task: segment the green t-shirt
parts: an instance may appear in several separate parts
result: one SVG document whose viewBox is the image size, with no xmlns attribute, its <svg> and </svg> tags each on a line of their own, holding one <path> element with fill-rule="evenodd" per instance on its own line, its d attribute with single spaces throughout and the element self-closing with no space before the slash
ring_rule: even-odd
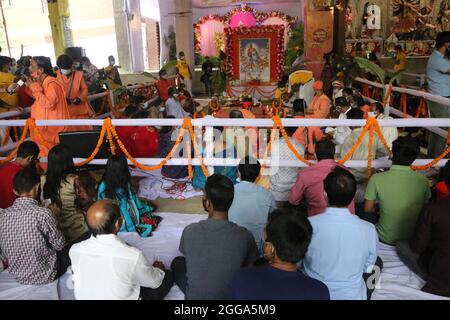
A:
<svg viewBox="0 0 450 320">
<path fill-rule="evenodd" d="M 380 219 L 376 227 L 381 241 L 393 245 L 399 240 L 408 240 L 412 237 L 417 221 L 419 215 L 424 205 L 430 199 L 431 195 L 429 184 L 427 178 L 423 175 L 414 171 L 410 167 L 393 165 L 389 171 L 377 174 L 372 177 L 369 182 L 366 191 L 365 200 L 378 201 L 380 208 Z"/>
</svg>

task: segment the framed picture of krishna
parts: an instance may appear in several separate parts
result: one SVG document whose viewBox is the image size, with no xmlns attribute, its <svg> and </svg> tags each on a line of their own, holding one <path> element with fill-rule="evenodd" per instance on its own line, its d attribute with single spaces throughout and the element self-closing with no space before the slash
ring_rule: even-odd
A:
<svg viewBox="0 0 450 320">
<path fill-rule="evenodd" d="M 281 25 L 229 28 L 225 29 L 226 41 L 226 53 L 227 59 L 226 64 L 227 78 L 229 83 L 242 86 L 249 85 L 269 85 L 278 82 L 283 70 L 285 55 L 284 35 L 285 27 Z"/>
</svg>

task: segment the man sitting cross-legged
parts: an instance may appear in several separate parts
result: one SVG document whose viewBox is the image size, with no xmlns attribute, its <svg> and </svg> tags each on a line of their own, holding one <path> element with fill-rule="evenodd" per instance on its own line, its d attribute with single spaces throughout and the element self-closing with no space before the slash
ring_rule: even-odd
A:
<svg viewBox="0 0 450 320">
<path fill-rule="evenodd" d="M 72 261 L 74 288 L 76 300 L 136 300 L 140 298 L 144 300 L 162 300 L 170 290 L 173 284 L 173 278 L 171 272 L 167 270 L 161 262 L 155 260 L 153 267 L 140 250 L 128 245 L 117 236 L 123 222 L 119 206 L 111 200 L 100 200 L 91 206 L 87 214 L 87 223 L 93 234 L 89 240 L 73 245 L 70 251 L 70 257 Z"/>
<path fill-rule="evenodd" d="M 204 192 L 203 205 L 208 214 L 208 219 L 190 225 L 185 228 L 181 238 L 179 250 L 185 256 L 175 258 L 171 266 L 175 282 L 184 293 L 187 300 L 220 300 L 229 299 L 232 279 L 235 272 L 242 267 L 252 265 L 258 258 L 258 251 L 252 234 L 246 229 L 228 221 L 228 211 L 232 204 L 234 196 L 234 186 L 229 178 L 215 173 L 207 179 Z"/>
</svg>

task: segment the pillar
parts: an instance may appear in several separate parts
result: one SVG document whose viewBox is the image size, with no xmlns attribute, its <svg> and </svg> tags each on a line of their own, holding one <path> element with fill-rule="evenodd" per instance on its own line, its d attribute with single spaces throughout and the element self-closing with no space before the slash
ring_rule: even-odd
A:
<svg viewBox="0 0 450 320">
<path fill-rule="evenodd" d="M 304 19 L 305 29 L 305 56 L 307 63 L 308 69 L 312 71 L 316 79 L 319 79 L 323 68 L 323 55 L 333 50 L 334 22 L 334 10 L 325 10 L 316 7 L 313 0 L 305 0 L 305 15 Z"/>
<path fill-rule="evenodd" d="M 121 72 L 130 73 L 136 72 L 137 73 L 143 72 L 145 68 L 143 49 L 142 24 L 142 19 L 140 9 L 140 2 L 133 0 L 113 0 L 114 15 L 118 52 L 118 60 L 121 67 Z"/>
<path fill-rule="evenodd" d="M 191 72 L 194 73 L 194 34 L 192 12 L 192 1 L 188 0 L 175 0 L 175 24 L 176 42 L 177 54 L 182 50 L 185 54 L 186 60 L 188 61 L 191 68 Z"/>
<path fill-rule="evenodd" d="M 73 36 L 72 32 L 70 19 L 69 0 L 47 0 L 48 4 L 49 18 L 51 26 L 52 37 L 54 45 L 55 55 L 57 57 L 62 54 L 64 54 L 66 47 L 73 47 Z"/>
</svg>

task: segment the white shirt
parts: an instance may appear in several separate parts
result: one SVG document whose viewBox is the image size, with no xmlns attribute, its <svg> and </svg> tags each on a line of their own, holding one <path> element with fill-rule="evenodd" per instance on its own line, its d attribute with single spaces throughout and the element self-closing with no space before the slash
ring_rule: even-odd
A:
<svg viewBox="0 0 450 320">
<path fill-rule="evenodd" d="M 75 299 L 80 300 L 135 300 L 139 299 L 140 291 L 140 287 L 157 288 L 162 284 L 165 272 L 150 265 L 150 264 L 140 250 L 130 246 L 115 235 L 101 235 L 96 237 L 92 236 L 89 240 L 73 245 L 69 253 L 72 264 Z"/>
</svg>

